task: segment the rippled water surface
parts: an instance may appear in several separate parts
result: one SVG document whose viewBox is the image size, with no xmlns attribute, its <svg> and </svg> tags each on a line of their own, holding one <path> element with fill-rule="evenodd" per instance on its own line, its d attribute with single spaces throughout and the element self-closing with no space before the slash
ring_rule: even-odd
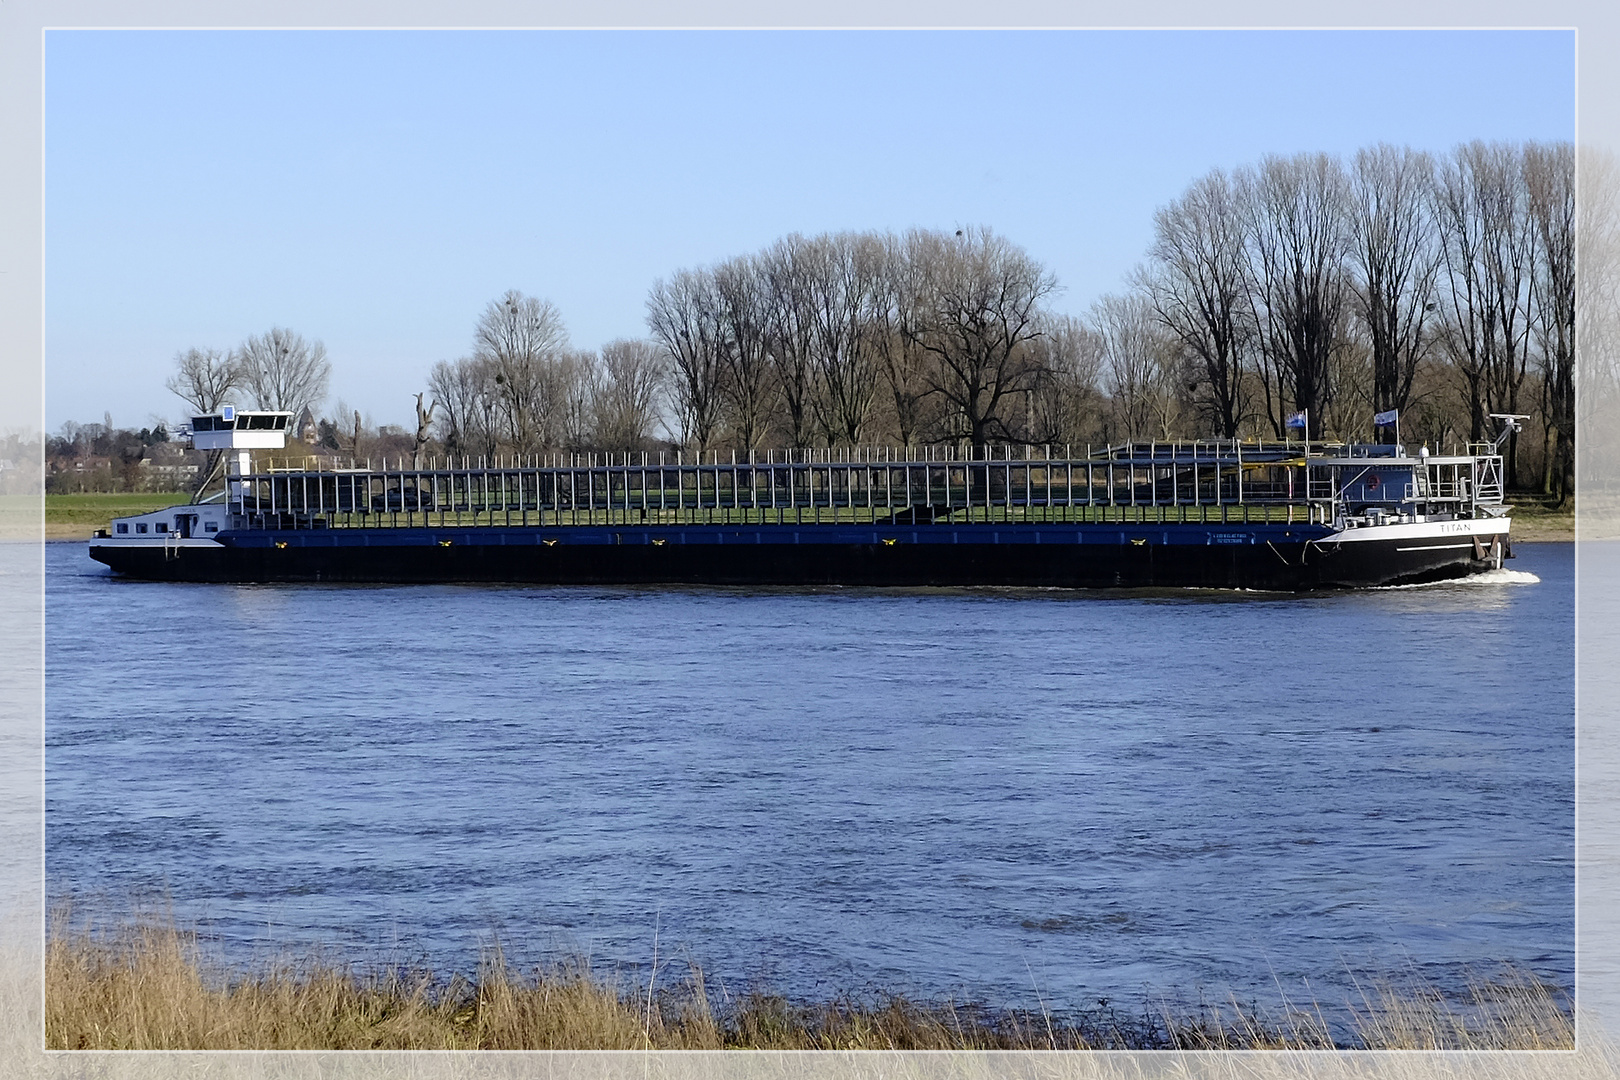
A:
<svg viewBox="0 0 1620 1080">
<path fill-rule="evenodd" d="M 761 983 L 800 997 L 874 989 L 1076 1008 L 1100 998 L 1311 995 L 1334 1001 L 1355 975 L 1415 972 L 1451 987 L 1468 971 L 1508 961 L 1567 987 L 1573 983 L 1572 545 L 1521 545 L 1512 571 L 1465 583 L 1326 596 L 456 587 L 207 586 L 132 582 L 106 576 L 77 543 L 47 550 L 47 867 L 49 895 L 95 910 L 161 892 L 182 919 L 204 919 L 238 960 L 314 943 L 355 960 L 400 959 L 468 972 L 494 936 L 522 963 L 579 952 L 605 964 L 688 958 L 731 987 Z"/>
</svg>

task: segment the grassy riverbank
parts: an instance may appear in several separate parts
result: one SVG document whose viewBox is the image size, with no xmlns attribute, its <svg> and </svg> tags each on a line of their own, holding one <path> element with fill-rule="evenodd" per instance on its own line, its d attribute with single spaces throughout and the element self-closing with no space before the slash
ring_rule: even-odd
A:
<svg viewBox="0 0 1620 1080">
<path fill-rule="evenodd" d="M 57 929 L 46 948 L 45 1044 L 53 1049 L 931 1049 L 1314 1049 L 1336 1045 L 1315 1008 L 1268 1011 L 1231 1005 L 1181 1016 L 1101 1007 L 1085 1013 L 1001 1010 L 978 1004 L 915 1002 L 896 996 L 800 1003 L 758 989 L 738 994 L 707 985 L 702 972 L 689 968 L 679 982 L 650 993 L 643 974 L 618 979 L 567 963 L 525 977 L 505 966 L 498 954 L 487 957 L 476 979 L 436 979 L 430 972 L 393 970 L 363 975 L 315 956 L 287 959 L 250 974 L 217 964 L 197 936 L 161 922 L 127 926 L 107 935 Z M 1373 1049 L 1551 1049 L 1573 1047 L 1573 1024 L 1564 995 L 1532 980 L 1510 975 L 1477 984 L 1466 1002 L 1448 1001 L 1426 987 L 1376 990 L 1352 1005 L 1353 1031 L 1338 1044 Z"/>
<path fill-rule="evenodd" d="M 1531 542 L 1554 541 L 1573 541 L 1575 537 L 1575 518 L 1573 506 L 1568 504 L 1561 508 L 1549 508 L 1530 499 L 1508 500 L 1513 506 L 1511 532 L 1514 541 Z"/>
<path fill-rule="evenodd" d="M 44 497 L 45 539 L 89 539 L 95 529 L 107 527 L 112 518 L 146 513 L 189 501 L 189 495 L 180 492 L 131 494 L 113 493 L 52 494 Z"/>
</svg>

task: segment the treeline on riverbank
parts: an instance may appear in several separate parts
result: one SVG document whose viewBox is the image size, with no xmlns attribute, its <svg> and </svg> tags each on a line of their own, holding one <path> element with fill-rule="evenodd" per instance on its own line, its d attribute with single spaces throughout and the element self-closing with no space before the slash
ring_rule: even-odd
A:
<svg viewBox="0 0 1620 1080">
<path fill-rule="evenodd" d="M 691 966 L 680 981 L 652 987 L 645 972 L 603 976 L 583 963 L 560 964 L 526 977 L 507 967 L 498 951 L 487 954 L 476 978 L 436 979 L 431 972 L 391 968 L 363 975 L 315 954 L 285 959 L 255 972 L 232 970 L 211 959 L 199 936 L 163 920 L 129 923 L 105 933 L 66 929 L 60 919 L 47 945 L 45 1039 L 51 1049 L 890 1049 L 923 1050 L 1022 1049 L 1568 1049 L 1575 1044 L 1570 1001 L 1556 989 L 1512 971 L 1473 984 L 1465 1000 L 1451 1001 L 1431 987 L 1386 985 L 1349 1004 L 1349 1029 L 1335 1037 L 1315 1004 L 1269 1010 L 1234 1002 L 1185 1011 L 1121 1009 L 1105 1000 L 1081 1010 L 1002 1009 L 980 1003 L 922 1002 L 881 994 L 800 1003 L 760 988 L 732 994 Z"/>
<path fill-rule="evenodd" d="M 1495 434 L 1491 413 L 1528 414 L 1523 432 L 1507 443 L 1509 485 L 1563 499 L 1572 491 L 1574 451 L 1574 151 L 1569 143 L 1472 143 L 1441 154 L 1379 144 L 1345 159 L 1329 154 L 1274 155 L 1230 172 L 1214 169 L 1156 212 L 1147 257 L 1119 291 L 1076 315 L 1057 312 L 1058 279 L 1020 246 L 986 228 L 788 235 L 756 252 L 675 272 L 651 286 L 644 330 L 587 351 L 571 346 L 562 315 L 549 301 L 512 291 L 491 302 L 476 323 L 469 354 L 437 363 L 418 397 L 414 423 L 373 425 L 341 402 L 321 410 L 331 368 L 322 344 L 278 327 L 233 349 L 193 348 L 179 354 L 171 389 L 200 413 L 226 402 L 297 413 L 297 450 L 351 457 L 530 455 L 561 452 L 928 444 L 1101 445 L 1136 439 L 1283 436 L 1297 419 L 1317 438 L 1393 440 L 1394 426 L 1374 426 L 1375 414 L 1398 414 L 1402 441 L 1448 449 Z"/>
</svg>

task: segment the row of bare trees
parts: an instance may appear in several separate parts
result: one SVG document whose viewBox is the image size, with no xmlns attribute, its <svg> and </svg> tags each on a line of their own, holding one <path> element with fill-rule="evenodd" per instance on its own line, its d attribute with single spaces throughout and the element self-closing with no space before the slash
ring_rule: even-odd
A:
<svg viewBox="0 0 1620 1080">
<path fill-rule="evenodd" d="M 428 377 L 439 447 L 449 454 L 487 457 L 503 451 L 525 455 L 560 449 L 634 450 L 649 447 L 661 434 L 660 411 L 666 364 L 649 341 L 634 339 L 613 340 L 596 353 L 571 349 L 561 315 L 549 302 L 511 291 L 487 306 L 475 329 L 473 353 L 465 358 L 437 363 Z"/>
<path fill-rule="evenodd" d="M 224 404 L 249 404 L 256 409 L 292 412 L 296 417 L 308 410 L 312 415 L 326 396 L 331 366 L 321 341 L 310 342 L 295 332 L 277 326 L 263 334 L 248 337 L 239 347 L 228 351 L 212 348 L 192 348 L 176 355 L 176 369 L 165 385 L 197 415 L 214 413 Z"/>
<path fill-rule="evenodd" d="M 1037 425 L 1028 399 L 1045 384 L 1055 384 L 1074 358 L 1056 354 L 1081 343 L 1042 308 L 1056 288 L 1055 278 L 1018 246 L 982 227 L 954 234 L 915 229 L 905 235 L 848 233 L 785 237 L 763 251 L 702 269 L 684 270 L 654 285 L 647 304 L 649 332 L 671 364 L 673 412 L 682 440 L 702 450 L 723 442 L 745 451 L 769 442 L 792 446 L 851 445 L 893 437 L 903 444 L 960 437 L 974 444 L 1031 439 Z"/>
<path fill-rule="evenodd" d="M 291 330 L 275 326 L 263 334 L 251 336 L 232 351 L 194 347 L 176 355 L 176 369 L 165 385 L 196 415 L 215 413 L 225 404 L 251 405 L 255 409 L 292 412 L 295 422 L 311 419 L 326 395 L 331 369 L 324 345 L 318 340 L 311 342 Z M 223 462 L 223 454 L 215 451 L 202 462 L 193 485 L 194 496 L 206 488 Z"/>
<path fill-rule="evenodd" d="M 1047 307 L 1057 282 L 1025 252 L 987 230 L 787 237 L 762 252 L 659 281 L 648 302 L 648 328 L 672 367 L 672 411 L 682 441 L 699 447 L 930 440 L 1065 442 L 1194 436 L 1283 435 L 1302 412 L 1311 437 L 1393 438 L 1373 425 L 1374 413 L 1398 413 L 1408 436 L 1444 444 L 1494 435 L 1491 413 L 1530 413 L 1536 476 L 1523 468 L 1517 439 L 1507 447 L 1512 476 L 1562 496 L 1572 486 L 1574 455 L 1574 154 L 1569 143 L 1474 143 L 1440 156 L 1385 144 L 1363 149 L 1348 163 L 1328 154 L 1277 155 L 1233 172 L 1212 171 L 1157 213 L 1149 255 L 1121 294 L 1100 299 L 1082 320 L 1055 315 Z"/>
<path fill-rule="evenodd" d="M 697 449 L 860 444 L 880 440 L 1034 441 L 1083 424 L 1095 397 L 1089 334 L 1078 322 L 1049 314 L 1042 304 L 1057 288 L 1054 277 L 1021 249 L 984 228 L 949 234 L 919 230 L 900 236 L 866 233 L 788 236 L 762 252 L 706 268 L 682 270 L 655 284 L 647 302 L 648 339 L 615 340 L 596 353 L 571 348 L 558 311 L 546 301 L 511 292 L 488 306 L 477 324 L 471 355 L 435 365 L 429 380 L 439 441 L 448 452 L 477 455 L 587 449 L 644 449 L 666 435 Z"/>
<path fill-rule="evenodd" d="M 1199 427 L 1232 436 L 1256 419 L 1277 436 L 1295 409 L 1307 413 L 1312 436 L 1361 434 L 1371 412 L 1398 411 L 1431 438 L 1487 436 L 1492 413 L 1528 413 L 1535 417 L 1545 489 L 1561 495 L 1572 486 L 1574 455 L 1574 154 L 1570 144 L 1474 143 L 1442 156 L 1384 145 L 1363 149 L 1348 165 L 1325 153 L 1266 158 L 1256 167 L 1209 173 L 1157 214 L 1148 263 L 1133 277 L 1133 291 L 1146 298 L 1171 343 L 1160 351 L 1164 367 L 1181 371 Z M 1507 448 L 1511 473 L 1524 482 L 1516 441 Z"/>
<path fill-rule="evenodd" d="M 1404 441 L 1448 445 L 1493 434 L 1490 413 L 1531 413 L 1525 437 L 1507 448 L 1513 478 L 1562 496 L 1572 488 L 1574 455 L 1574 157 L 1571 145 L 1474 143 L 1437 155 L 1383 144 L 1346 160 L 1325 154 L 1278 155 L 1230 172 L 1214 169 L 1157 212 L 1147 257 L 1118 294 L 1101 298 L 1080 318 L 1052 311 L 1057 279 L 1026 251 L 986 228 L 790 235 L 755 253 L 676 272 L 654 284 L 646 301 L 646 338 L 620 338 L 593 352 L 571 347 L 560 313 L 550 302 L 513 291 L 490 303 L 476 323 L 470 355 L 432 368 L 412 448 L 475 457 L 568 450 L 635 450 L 676 443 L 700 450 L 928 442 L 1074 444 L 1211 436 L 1285 436 L 1291 418 L 1304 413 L 1311 437 L 1391 437 L 1373 426 L 1373 413 L 1399 413 Z M 323 397 L 328 366 L 322 346 L 277 328 L 226 354 L 201 349 L 182 354 L 171 388 L 203 412 L 245 389 L 260 407 L 299 410 Z M 322 430 L 348 431 L 345 417 Z"/>
</svg>

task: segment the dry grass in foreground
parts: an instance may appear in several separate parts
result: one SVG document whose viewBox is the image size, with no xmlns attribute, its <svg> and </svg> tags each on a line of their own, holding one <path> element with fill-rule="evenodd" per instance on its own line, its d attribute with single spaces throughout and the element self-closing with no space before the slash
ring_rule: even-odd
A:
<svg viewBox="0 0 1620 1080">
<path fill-rule="evenodd" d="M 135 924 L 104 935 L 66 929 L 59 919 L 46 952 L 46 1045 L 53 1049 L 716 1049 L 1011 1050 L 1038 1049 L 1320 1049 L 1336 1045 L 1323 1018 L 1313 1010 L 1294 1010 L 1275 1017 L 1239 1007 L 1207 1008 L 1192 1017 L 1122 1017 L 1110 1012 L 1073 1017 L 945 1003 L 918 1004 L 896 996 L 867 1003 L 844 999 L 806 1006 L 760 992 L 716 1001 L 695 969 L 681 986 L 654 992 L 599 977 L 582 965 L 558 966 L 526 979 L 506 968 L 498 954 L 488 957 L 476 980 L 438 981 L 426 972 L 358 973 L 314 959 L 276 964 L 253 976 L 234 973 L 210 961 L 196 936 L 164 922 Z M 1508 978 L 1474 986 L 1470 1001 L 1457 1005 L 1432 992 L 1377 991 L 1353 1007 L 1355 1031 L 1349 1045 L 1369 1049 L 1567 1049 L 1574 1044 L 1573 1021 L 1559 992 L 1531 980 Z"/>
</svg>

